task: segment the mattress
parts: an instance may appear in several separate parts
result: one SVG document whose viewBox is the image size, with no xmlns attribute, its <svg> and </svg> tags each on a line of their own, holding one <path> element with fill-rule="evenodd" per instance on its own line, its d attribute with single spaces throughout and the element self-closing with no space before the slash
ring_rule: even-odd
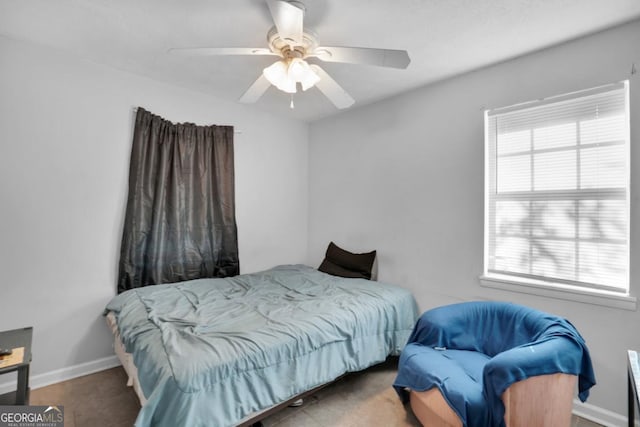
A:
<svg viewBox="0 0 640 427">
<path fill-rule="evenodd" d="M 136 421 L 136 426 L 197 426 L 201 425 L 234 426 L 249 416 L 337 378 L 345 373 L 358 371 L 385 360 L 388 355 L 399 354 L 406 343 L 418 316 L 415 300 L 407 290 L 387 284 L 359 279 L 345 279 L 329 275 L 303 265 L 278 266 L 267 271 L 221 279 L 202 279 L 168 285 L 156 285 L 127 291 L 115 297 L 105 309 L 116 320 L 114 331 L 121 340 L 125 359 L 130 356 L 133 367 L 127 371 L 143 405 Z"/>
</svg>

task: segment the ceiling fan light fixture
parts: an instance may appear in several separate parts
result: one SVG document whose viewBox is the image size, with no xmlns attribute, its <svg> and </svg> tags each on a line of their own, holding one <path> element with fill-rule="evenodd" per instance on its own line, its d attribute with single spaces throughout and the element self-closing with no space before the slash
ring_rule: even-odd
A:
<svg viewBox="0 0 640 427">
<path fill-rule="evenodd" d="M 264 77 L 273 85 L 279 89 L 287 93 L 297 93 L 296 87 L 298 82 L 302 85 L 303 92 L 314 86 L 320 79 L 316 72 L 312 70 L 308 63 L 301 58 L 297 57 L 293 57 L 285 60 L 281 60 L 276 62 L 263 70 Z"/>
<path fill-rule="evenodd" d="M 288 66 L 286 62 L 282 61 L 278 61 L 263 70 L 264 77 L 273 85 L 279 89 L 287 93 L 296 93 L 296 82 L 288 77 Z"/>
<path fill-rule="evenodd" d="M 288 74 L 291 80 L 293 80 L 296 82 L 300 82 L 303 90 L 304 91 L 314 86 L 321 78 L 312 70 L 307 62 L 300 58 L 292 58 L 289 65 L 288 70 Z"/>
<path fill-rule="evenodd" d="M 307 74 L 304 79 L 300 81 L 303 91 L 305 91 L 314 86 L 320 79 L 320 78 L 315 72 L 311 71 Z"/>
<path fill-rule="evenodd" d="M 309 69 L 309 65 L 301 58 L 294 57 L 289 60 L 288 70 L 287 71 L 289 78 L 295 81 L 300 81 L 304 77 L 306 73 Z"/>
</svg>

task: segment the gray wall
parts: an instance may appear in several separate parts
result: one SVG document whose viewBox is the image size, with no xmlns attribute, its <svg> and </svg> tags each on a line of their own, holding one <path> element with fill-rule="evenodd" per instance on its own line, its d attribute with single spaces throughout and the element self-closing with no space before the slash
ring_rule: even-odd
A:
<svg viewBox="0 0 640 427">
<path fill-rule="evenodd" d="M 522 303 L 565 316 L 582 332 L 591 350 L 598 382 L 588 403 L 600 407 L 596 412 L 606 417 L 608 410 L 619 414 L 618 421 L 626 414 L 626 349 L 640 349 L 640 316 L 637 312 L 480 287 L 479 280 L 483 266 L 483 215 L 484 143 L 483 110 L 587 88 L 627 79 L 631 79 L 632 155 L 631 294 L 640 295 L 640 223 L 638 219 L 640 188 L 640 152 L 637 148 L 640 131 L 640 74 L 630 75 L 633 60 L 640 68 L 640 20 L 624 26 L 419 89 L 401 96 L 314 123 L 310 126 L 309 167 L 309 264 L 319 264 L 329 240 L 354 251 L 379 250 L 379 279 L 407 287 L 414 293 L 422 309 L 462 300 L 491 298 Z"/>
<path fill-rule="evenodd" d="M 54 50 L 17 42 L 0 37 L 0 216 L 0 330 L 34 325 L 32 377 L 62 370 L 60 376 L 87 369 L 74 367 L 113 355 L 110 335 L 101 312 L 115 292 L 118 256 L 127 191 L 128 168 L 135 106 L 141 106 L 172 121 L 233 125 L 240 133 L 235 138 L 237 219 L 239 230 L 239 247 L 242 272 L 250 272 L 285 263 L 305 262 L 307 246 L 307 171 L 308 125 L 297 121 L 283 120 L 236 103 L 226 102 L 71 57 Z"/>
</svg>

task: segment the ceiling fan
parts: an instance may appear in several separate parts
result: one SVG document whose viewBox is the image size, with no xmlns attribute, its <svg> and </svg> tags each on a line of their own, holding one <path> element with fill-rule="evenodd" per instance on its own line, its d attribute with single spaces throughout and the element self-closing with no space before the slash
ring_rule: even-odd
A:
<svg viewBox="0 0 640 427">
<path fill-rule="evenodd" d="M 316 34 L 303 26 L 305 8 L 302 2 L 290 0 L 266 0 L 271 15 L 275 24 L 267 34 L 268 48 L 207 47 L 203 48 L 173 48 L 168 50 L 172 53 L 207 56 L 212 55 L 266 55 L 277 56 L 281 58 L 266 69 L 241 97 L 239 102 L 248 103 L 255 103 L 272 84 L 286 93 L 296 93 L 299 84 L 304 92 L 315 85 L 338 109 L 349 108 L 355 101 L 346 91 L 317 64 L 307 62 L 307 58 L 316 58 L 322 61 L 370 65 L 404 69 L 410 64 L 410 59 L 406 50 L 398 50 L 352 47 L 341 47 L 319 46 Z"/>
</svg>

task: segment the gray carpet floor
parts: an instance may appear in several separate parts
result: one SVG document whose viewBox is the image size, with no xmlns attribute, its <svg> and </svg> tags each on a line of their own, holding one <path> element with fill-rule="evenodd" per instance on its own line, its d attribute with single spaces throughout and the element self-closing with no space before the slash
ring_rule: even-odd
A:
<svg viewBox="0 0 640 427">
<path fill-rule="evenodd" d="M 386 362 L 359 373 L 348 375 L 308 397 L 300 407 L 289 407 L 263 420 L 264 427 L 369 427 L 373 426 L 390 427 L 420 426 L 408 407 L 403 406 L 391 386 L 396 374 L 397 359 L 391 358 Z M 119 427 L 132 426 L 140 407 L 136 396 L 132 389 L 126 386 L 127 378 L 123 369 L 119 367 L 33 390 L 30 399 L 31 405 L 64 405 L 65 427 Z M 573 416 L 572 427 L 598 427 L 595 423 Z"/>
</svg>

